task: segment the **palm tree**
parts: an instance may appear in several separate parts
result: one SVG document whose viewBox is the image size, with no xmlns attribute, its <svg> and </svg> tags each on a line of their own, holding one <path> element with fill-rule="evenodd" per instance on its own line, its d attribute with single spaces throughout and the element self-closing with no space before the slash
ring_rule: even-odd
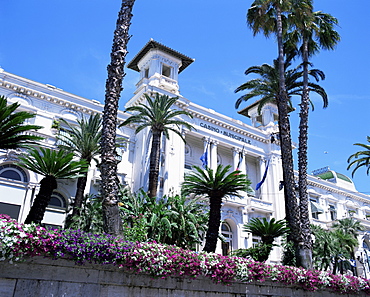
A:
<svg viewBox="0 0 370 297">
<path fill-rule="evenodd" d="M 324 229 L 320 226 L 316 225 L 311 225 L 311 228 L 314 239 L 312 250 L 312 255 L 313 265 L 315 269 L 327 271 L 332 264 L 332 260 L 335 254 L 336 255 L 341 253 L 337 252 L 338 246 L 333 232 Z"/>
<path fill-rule="evenodd" d="M 335 229 L 339 229 L 344 231 L 343 232 L 352 236 L 355 238 L 357 238 L 359 234 L 360 231 L 364 231 L 365 229 L 363 225 L 358 221 L 352 218 L 345 218 L 340 220 L 339 220 L 335 223 L 334 223 L 332 227 Z"/>
<path fill-rule="evenodd" d="M 192 118 L 192 115 L 185 111 L 181 110 L 171 110 L 171 106 L 178 100 L 178 97 L 174 97 L 170 98 L 169 96 L 156 93 L 154 100 L 146 94 L 144 94 L 148 104 L 141 104 L 129 107 L 125 111 L 135 112 L 135 114 L 126 119 L 120 126 L 122 126 L 134 123 L 138 124 L 138 125 L 135 131 L 136 134 L 148 127 L 149 127 L 152 135 L 152 142 L 150 158 L 149 181 L 148 193 L 150 197 L 154 197 L 157 195 L 157 191 L 159 172 L 160 149 L 162 133 L 169 140 L 169 131 L 171 131 L 178 135 L 185 142 L 183 136 L 179 130 L 180 126 L 184 126 L 189 130 L 194 129 L 192 125 L 180 119 L 175 119 L 180 116 L 184 115 Z"/>
<path fill-rule="evenodd" d="M 100 167 L 102 180 L 101 185 L 102 203 L 104 223 L 104 229 L 107 233 L 115 235 L 122 235 L 122 222 L 119 214 L 117 194 L 118 195 L 117 173 L 116 148 L 116 133 L 118 105 L 119 100 L 122 89 L 122 81 L 125 74 L 124 72 L 125 58 L 127 54 L 127 45 L 130 38 L 129 31 L 132 15 L 132 11 L 135 0 L 122 0 L 121 8 L 119 12 L 115 30 L 111 54 L 111 62 L 108 66 L 108 77 L 106 82 L 105 101 L 103 116 L 102 136 L 101 145 L 101 165 Z"/>
<path fill-rule="evenodd" d="M 154 240 L 158 242 L 177 246 L 188 249 L 194 249 L 196 243 L 200 243 L 205 233 L 208 216 L 204 203 L 200 203 L 199 199 L 188 199 L 187 197 L 179 195 L 171 196 L 165 196 L 161 198 L 151 197 L 143 191 L 135 195 L 123 193 L 121 211 L 122 209 L 123 219 L 129 229 L 136 230 L 141 227 L 138 231 L 140 234 L 145 233 L 144 240 Z"/>
<path fill-rule="evenodd" d="M 352 218 L 346 218 L 339 220 L 335 223 L 332 226 L 335 231 L 339 231 L 343 233 L 343 234 L 352 238 L 355 242 L 355 244 L 349 244 L 347 248 L 350 254 L 351 259 L 355 259 L 355 255 L 354 250 L 358 245 L 358 238 L 357 240 L 360 231 L 364 231 L 365 227 L 358 221 Z M 356 274 L 355 268 L 353 271 Z"/>
<path fill-rule="evenodd" d="M 284 62 L 284 57 L 283 34 L 286 29 L 286 12 L 291 9 L 291 0 L 255 0 L 248 10 L 247 17 L 247 22 L 255 35 L 261 31 L 266 37 L 272 34 L 276 36 L 278 48 L 279 82 L 279 92 L 277 100 L 277 105 L 279 117 L 279 127 L 281 148 L 285 199 L 286 219 L 291 232 L 288 236 L 288 241 L 295 242 L 295 248 L 298 249 L 299 221 L 299 216 L 297 200 L 296 196 L 293 166 L 292 145 L 290 127 L 290 123 L 288 115 L 288 105 L 289 100 L 286 88 Z"/>
<path fill-rule="evenodd" d="M 209 252 L 215 252 L 217 243 L 221 217 L 221 209 L 222 199 L 227 196 L 233 195 L 241 198 L 244 194 L 240 191 L 247 192 L 250 182 L 245 174 L 240 174 L 240 171 L 235 171 L 229 172 L 231 165 L 224 166 L 218 164 L 216 171 L 212 169 L 208 168 L 204 170 L 194 165 L 195 172 L 185 175 L 184 181 L 182 185 L 182 190 L 185 195 L 192 194 L 206 196 L 209 200 L 209 205 L 210 209 L 209 216 L 208 227 L 206 235 L 206 241 L 204 251 Z"/>
<path fill-rule="evenodd" d="M 236 108 L 238 108 L 241 102 L 246 101 L 252 98 L 259 97 L 260 101 L 258 108 L 260 111 L 264 105 L 270 102 L 277 103 L 280 91 L 279 72 L 279 68 L 278 61 L 275 59 L 273 65 L 265 64 L 258 66 L 253 66 L 248 68 L 245 73 L 246 75 L 251 74 L 258 74 L 259 77 L 251 80 L 238 87 L 235 91 L 236 92 L 247 90 L 250 92 L 240 97 L 236 102 Z M 303 78 L 303 73 L 301 65 L 293 69 L 289 69 L 291 62 L 292 56 L 290 56 L 286 59 L 284 68 L 285 70 L 286 92 L 289 99 L 288 104 L 291 111 L 293 108 L 291 98 L 295 95 L 302 95 L 303 87 L 302 76 Z M 322 87 L 315 83 L 309 82 L 310 91 L 318 93 L 322 97 L 324 102 L 327 102 L 327 96 L 325 91 Z M 323 72 L 317 69 L 310 69 L 309 74 L 317 81 L 325 77 Z M 296 229 L 294 234 L 298 235 L 300 229 Z M 288 222 L 289 227 L 292 228 L 292 223 Z"/>
<path fill-rule="evenodd" d="M 245 75 L 256 74 L 261 77 L 250 80 L 238 87 L 234 92 L 238 92 L 247 90 L 249 92 L 237 99 L 235 106 L 237 109 L 243 101 L 247 101 L 253 98 L 259 97 L 258 111 L 260 112 L 263 106 L 269 102 L 277 104 L 279 93 L 279 69 L 278 60 L 274 59 L 273 65 L 265 64 L 258 66 L 251 66 L 245 71 Z M 302 64 L 290 70 L 291 62 L 293 56 L 291 56 L 286 59 L 284 68 L 285 70 L 285 77 L 287 93 L 289 100 L 288 99 L 289 110 L 293 110 L 292 97 L 295 95 L 302 96 L 303 87 L 302 76 L 303 78 Z M 323 100 L 327 102 L 327 96 L 324 89 L 315 83 L 309 82 L 310 90 L 322 96 Z M 324 73 L 318 69 L 310 69 L 309 74 L 317 81 L 325 78 Z M 313 108 L 312 101 L 311 104 Z"/>
<path fill-rule="evenodd" d="M 77 121 L 77 126 L 71 125 L 69 123 L 62 119 L 62 121 L 68 128 L 66 132 L 58 136 L 59 143 L 58 147 L 67 151 L 72 152 L 79 157 L 80 160 L 85 160 L 89 168 L 92 161 L 98 162 L 95 157 L 100 154 L 101 128 L 102 121 L 99 114 L 90 115 L 89 119 L 82 118 Z M 73 207 L 73 211 L 70 218 L 80 215 L 80 211 L 84 198 L 84 193 L 87 182 L 87 171 L 83 171 L 77 181 L 77 187 Z"/>
<path fill-rule="evenodd" d="M 31 144 L 35 144 L 44 138 L 38 136 L 27 134 L 30 130 L 37 130 L 42 128 L 41 126 L 24 124 L 25 121 L 35 117 L 35 115 L 24 111 L 15 112 L 20 105 L 19 103 L 14 103 L 7 106 L 7 100 L 5 96 L 0 96 L 0 149 L 14 149 L 18 148 L 27 147 Z"/>
<path fill-rule="evenodd" d="M 51 198 L 52 193 L 57 187 L 57 179 L 70 179 L 79 177 L 81 173 L 87 170 L 87 165 L 85 161 L 73 161 L 74 155 L 73 153 L 68 153 L 63 150 L 56 151 L 54 150 L 40 147 L 39 150 L 35 148 L 28 149 L 29 154 L 19 158 L 18 165 L 22 167 L 44 176 L 44 177 L 40 182 L 40 188 L 39 192 L 36 196 L 29 213 L 25 221 L 26 224 L 34 222 L 32 223 L 40 224 L 43 218 L 47 206 Z"/>
<path fill-rule="evenodd" d="M 370 144 L 355 143 L 354 145 L 355 145 L 363 149 L 364 149 L 353 154 L 349 157 L 347 161 L 349 164 L 347 168 L 348 171 L 353 165 L 355 167 L 354 168 L 352 172 L 352 177 L 359 168 L 364 167 L 368 170 L 366 170 L 367 175 L 369 175 L 370 169 Z M 370 143 L 370 138 L 368 135 L 367 138 L 367 142 Z"/>
<path fill-rule="evenodd" d="M 261 238 L 262 244 L 268 247 L 266 252 L 263 261 L 267 260 L 272 249 L 275 238 L 282 236 L 288 233 L 290 229 L 286 225 L 285 220 L 280 220 L 276 221 L 274 217 L 269 221 L 265 218 L 262 219 L 258 218 L 253 218 L 246 224 L 244 224 L 243 229 L 244 232 L 249 232 L 256 236 L 258 236 Z"/>
<path fill-rule="evenodd" d="M 177 195 L 166 198 L 170 208 L 170 221 L 175 223 L 175 228 L 173 228 L 171 242 L 168 243 L 187 249 L 194 249 L 196 244 L 201 243 L 203 239 L 207 229 L 208 213 L 205 204 L 197 198 L 190 199 L 184 195 Z"/>
<path fill-rule="evenodd" d="M 336 253 L 333 256 L 333 263 L 334 261 L 333 270 L 333 274 L 336 274 L 337 269 L 339 268 L 341 274 L 343 274 L 346 265 L 346 269 L 351 269 L 355 276 L 357 271 L 350 265 L 349 259 L 354 259 L 354 251 L 353 253 L 354 248 L 358 246 L 358 240 L 350 234 L 341 229 L 334 229 L 332 232 L 336 249 Z"/>
<path fill-rule="evenodd" d="M 300 44 L 300 48 L 295 51 L 302 57 L 303 71 L 303 89 L 300 106 L 299 144 L 298 157 L 298 166 L 299 176 L 298 180 L 299 190 L 299 198 L 301 229 L 301 240 L 302 244 L 299 246 L 303 267 L 309 269 L 313 266 L 303 259 L 312 259 L 312 245 L 309 214 L 309 202 L 307 190 L 307 157 L 309 98 L 310 89 L 309 84 L 309 58 L 318 52 L 320 48 L 329 50 L 333 50 L 335 46 L 340 40 L 339 34 L 334 30 L 334 26 L 338 24 L 338 20 L 329 14 L 323 13 L 321 11 L 313 12 L 312 0 L 294 0 L 289 18 L 293 24 L 293 29 L 286 37 L 290 44 L 295 47 Z M 324 100 L 324 109 L 328 104 L 326 96 L 322 96 Z"/>
</svg>

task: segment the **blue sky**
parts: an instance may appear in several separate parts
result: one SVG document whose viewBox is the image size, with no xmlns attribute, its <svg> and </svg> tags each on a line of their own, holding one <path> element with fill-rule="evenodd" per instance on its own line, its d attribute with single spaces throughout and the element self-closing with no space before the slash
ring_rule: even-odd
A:
<svg viewBox="0 0 370 297">
<path fill-rule="evenodd" d="M 270 63 L 278 55 L 274 38 L 267 39 L 261 35 L 255 37 L 247 26 L 245 16 L 252 0 L 231 0 L 227 2 L 216 0 L 158 0 L 138 1 L 135 5 L 130 33 L 132 37 L 129 43 L 127 61 L 131 60 L 147 41 L 152 38 L 196 60 L 179 76 L 180 93 L 192 101 L 232 117 L 247 121 L 236 113 L 233 105 L 240 94 L 234 94 L 233 90 L 248 79 L 243 73 L 249 66 Z M 120 0 L 22 0 L 8 1 L 2 0 L 0 12 L 2 27 L 0 34 L 0 66 L 9 72 L 43 83 L 51 84 L 77 95 L 103 102 L 106 72 L 116 19 L 120 6 Z M 368 28 L 368 13 L 370 9 L 370 1 L 366 0 L 315 0 L 315 9 L 330 13 L 339 19 L 338 31 L 342 39 L 336 49 L 330 52 L 323 51 L 313 59 L 314 66 L 326 72 L 326 80 L 321 83 L 329 95 L 329 107 L 324 111 L 319 98 L 313 97 L 316 109 L 310 116 L 309 141 L 309 171 L 327 166 L 334 170 L 350 176 L 350 172 L 346 170 L 348 156 L 356 151 L 355 142 L 365 143 L 369 134 L 370 80 L 370 46 Z M 121 107 L 131 97 L 138 79 L 138 73 L 128 69 L 121 100 Z M 354 180 L 358 191 L 370 194 L 369 178 L 363 169 L 356 173 Z M 293 140 L 297 142 L 298 118 L 297 113 L 291 115 Z"/>
</svg>

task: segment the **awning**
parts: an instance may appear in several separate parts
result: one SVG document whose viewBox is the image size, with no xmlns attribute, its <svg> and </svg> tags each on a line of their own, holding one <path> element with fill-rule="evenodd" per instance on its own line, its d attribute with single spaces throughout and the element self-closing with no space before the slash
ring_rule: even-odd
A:
<svg viewBox="0 0 370 297">
<path fill-rule="evenodd" d="M 319 203 L 312 201 L 311 202 L 311 209 L 312 213 L 324 213 L 324 209 L 321 207 Z"/>
</svg>

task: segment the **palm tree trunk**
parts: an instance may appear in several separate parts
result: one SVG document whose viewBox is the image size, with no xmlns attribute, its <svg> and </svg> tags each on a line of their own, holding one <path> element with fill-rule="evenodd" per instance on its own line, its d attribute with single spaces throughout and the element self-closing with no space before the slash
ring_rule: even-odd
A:
<svg viewBox="0 0 370 297">
<path fill-rule="evenodd" d="M 308 42 L 306 38 L 304 38 L 303 47 L 303 92 L 300 107 L 299 145 L 298 158 L 299 178 L 298 182 L 299 188 L 299 199 L 301 235 L 301 243 L 299 246 L 300 264 L 306 269 L 312 269 L 312 244 L 310 223 L 309 216 L 309 202 L 307 190 L 307 158 L 308 126 L 309 102 L 308 75 Z"/>
<path fill-rule="evenodd" d="M 55 189 L 57 189 L 57 182 L 55 178 L 51 176 L 45 176 L 40 182 L 40 189 L 34 200 L 33 204 L 27 217 L 24 223 L 28 224 L 32 223 L 41 224 L 46 210 L 46 208 L 49 203 L 52 194 Z"/>
<path fill-rule="evenodd" d="M 74 216 L 78 216 L 80 213 L 80 209 L 81 209 L 85 190 L 87 182 L 87 173 L 83 173 L 83 176 L 79 177 L 77 181 L 77 186 L 75 198 L 73 206 L 72 218 Z"/>
<path fill-rule="evenodd" d="M 87 180 L 88 172 L 81 172 L 82 176 L 77 179 L 77 185 L 75 197 L 73 205 L 73 208 L 72 217 L 80 215 L 82 204 L 84 200 L 84 194 L 87 182 Z M 88 165 L 88 169 L 90 167 L 92 159 L 91 158 L 87 158 L 85 159 Z"/>
<path fill-rule="evenodd" d="M 158 181 L 159 175 L 160 152 L 160 148 L 161 134 L 163 134 L 159 131 L 153 131 L 152 140 L 152 144 L 150 158 L 149 179 L 149 183 L 148 192 L 150 197 L 152 198 L 157 196 Z"/>
<path fill-rule="evenodd" d="M 123 229 L 121 219 L 119 213 L 117 195 L 118 191 L 117 174 L 117 162 L 115 156 L 115 151 L 117 119 L 118 104 L 122 87 L 122 81 L 125 74 L 124 72 L 125 58 L 127 54 L 127 44 L 130 38 L 128 33 L 131 22 L 133 6 L 135 2 L 134 0 L 122 0 L 122 4 L 117 20 L 111 55 L 111 62 L 108 66 L 108 77 L 106 83 L 105 104 L 103 114 L 103 121 L 101 146 L 102 150 L 100 167 L 102 180 L 101 190 L 103 202 L 102 201 L 104 228 L 105 232 L 115 235 L 121 235 Z"/>
<path fill-rule="evenodd" d="M 278 4 L 276 8 L 277 16 L 277 34 L 279 57 L 279 83 L 280 87 L 279 91 L 279 95 L 277 99 L 277 104 L 279 116 L 279 125 L 281 148 L 285 199 L 285 207 L 287 224 L 291 231 L 288 235 L 288 241 L 294 242 L 296 252 L 298 248 L 299 228 L 299 216 L 295 188 L 293 165 L 292 147 L 290 125 L 288 113 L 288 100 L 285 83 L 284 55 L 283 46 L 283 34 L 281 13 L 281 9 Z"/>
<path fill-rule="evenodd" d="M 214 196 L 209 198 L 210 200 L 210 211 L 209 216 L 208 227 L 206 235 L 206 240 L 205 245 L 203 250 L 206 252 L 215 252 L 217 245 L 219 230 L 221 222 L 221 209 L 222 197 L 221 197 Z"/>
</svg>

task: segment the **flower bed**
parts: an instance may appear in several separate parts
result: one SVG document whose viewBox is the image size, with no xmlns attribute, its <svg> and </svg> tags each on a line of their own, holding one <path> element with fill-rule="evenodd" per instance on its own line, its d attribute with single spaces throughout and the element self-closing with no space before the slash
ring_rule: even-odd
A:
<svg viewBox="0 0 370 297">
<path fill-rule="evenodd" d="M 167 246 L 153 242 L 139 243 L 128 242 L 109 235 L 92 234 L 71 230 L 49 230 L 33 225 L 26 225 L 20 224 L 4 215 L 0 215 L 0 236 L 1 240 L 0 253 L 0 260 L 7 260 L 11 263 L 15 261 L 21 261 L 34 256 L 42 256 L 55 259 L 61 258 L 72 260 L 81 265 L 85 263 L 106 264 L 112 264 L 138 274 L 146 274 L 156 278 L 179 277 L 197 278 L 199 276 L 205 276 L 217 283 L 228 284 L 234 281 L 251 282 L 262 282 L 266 280 L 294 286 L 310 291 L 314 291 L 323 289 L 340 293 L 356 293 L 360 292 L 370 294 L 370 281 L 363 278 L 344 275 L 334 275 L 330 273 L 319 271 L 308 271 L 300 268 L 266 264 L 236 257 L 227 257 L 216 254 L 190 251 L 173 246 Z"/>
</svg>

